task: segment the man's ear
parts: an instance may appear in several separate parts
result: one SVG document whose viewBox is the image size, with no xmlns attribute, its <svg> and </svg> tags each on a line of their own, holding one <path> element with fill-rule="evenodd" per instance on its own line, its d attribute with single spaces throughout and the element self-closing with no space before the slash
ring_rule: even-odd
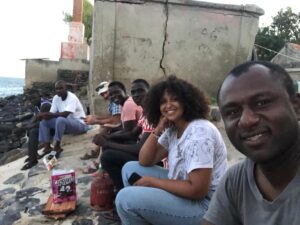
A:
<svg viewBox="0 0 300 225">
<path fill-rule="evenodd" d="M 294 109 L 297 115 L 298 122 L 300 119 L 300 93 L 297 93 L 291 98 Z"/>
</svg>

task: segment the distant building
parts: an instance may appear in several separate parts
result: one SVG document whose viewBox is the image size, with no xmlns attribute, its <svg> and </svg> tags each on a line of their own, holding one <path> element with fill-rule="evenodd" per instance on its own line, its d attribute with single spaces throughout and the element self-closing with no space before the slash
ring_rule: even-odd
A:
<svg viewBox="0 0 300 225">
<path fill-rule="evenodd" d="M 290 43 L 286 43 L 285 45 L 271 61 L 272 62 L 280 65 L 286 69 L 294 80 L 300 83 L 300 45 L 298 44 Z"/>
</svg>

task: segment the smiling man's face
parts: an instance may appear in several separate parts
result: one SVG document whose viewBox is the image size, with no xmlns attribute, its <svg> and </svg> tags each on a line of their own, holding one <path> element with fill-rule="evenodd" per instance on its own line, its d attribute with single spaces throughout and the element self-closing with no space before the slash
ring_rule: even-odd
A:
<svg viewBox="0 0 300 225">
<path fill-rule="evenodd" d="M 220 90 L 219 97 L 219 105 L 227 134 L 233 145 L 241 152 L 254 161 L 263 163 L 281 157 L 287 149 L 291 148 L 297 139 L 298 133 L 298 125 L 297 120 L 298 116 L 295 110 L 299 105 L 299 101 L 294 101 L 295 97 L 290 98 L 285 88 L 280 80 L 271 75 L 267 67 L 260 65 L 252 65 L 248 71 L 236 77 L 231 75 L 225 79 Z"/>
<path fill-rule="evenodd" d="M 127 97 L 125 92 L 117 85 L 114 85 L 109 87 L 109 95 L 111 100 L 118 105 L 122 105 L 126 99 L 126 97 Z"/>
</svg>

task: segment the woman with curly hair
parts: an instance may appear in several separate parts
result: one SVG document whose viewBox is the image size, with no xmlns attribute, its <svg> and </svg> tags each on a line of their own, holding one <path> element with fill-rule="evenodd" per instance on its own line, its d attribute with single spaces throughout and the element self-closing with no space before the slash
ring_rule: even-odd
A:
<svg viewBox="0 0 300 225">
<path fill-rule="evenodd" d="M 207 209 L 211 198 L 220 179 L 227 169 L 226 148 L 222 138 L 216 127 L 207 120 L 209 109 L 208 101 L 204 93 L 191 84 L 174 76 L 170 76 L 165 80 L 153 86 L 148 93 L 144 107 L 144 112 L 149 122 L 156 127 L 144 144 L 139 155 L 139 162 L 129 162 L 123 167 L 122 175 L 125 188 L 120 191 L 116 198 L 116 206 L 123 225 L 140 225 L 145 224 L 164 225 L 199 225 Z M 167 156 L 170 165 L 168 169 L 154 165 Z M 134 172 L 142 176 L 130 186 L 131 176 Z"/>
</svg>

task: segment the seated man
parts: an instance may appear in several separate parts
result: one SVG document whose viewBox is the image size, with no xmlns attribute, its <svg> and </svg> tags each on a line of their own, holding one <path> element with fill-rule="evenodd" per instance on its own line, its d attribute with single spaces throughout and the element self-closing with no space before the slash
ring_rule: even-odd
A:
<svg viewBox="0 0 300 225">
<path fill-rule="evenodd" d="M 125 87 L 122 83 L 117 81 L 114 81 L 109 84 L 109 94 L 112 101 L 117 104 L 122 106 L 121 117 L 122 129 L 118 131 L 112 133 L 108 135 L 103 134 L 99 134 L 95 136 L 93 142 L 98 145 L 102 146 L 101 145 L 103 139 L 114 141 L 120 143 L 126 144 L 131 143 L 135 143 L 138 139 L 138 135 L 135 129 L 140 118 L 142 113 L 142 108 L 135 103 L 132 98 L 126 95 L 126 91 Z M 94 166 L 89 167 L 84 173 L 89 173 L 96 172 L 100 162 L 96 162 Z"/>
<path fill-rule="evenodd" d="M 97 144 L 101 145 L 105 149 L 101 156 L 101 165 L 104 170 L 107 171 L 112 179 L 117 191 L 124 187 L 123 186 L 121 174 L 121 170 L 124 164 L 129 161 L 134 161 L 138 160 L 138 155 L 141 148 L 145 141 L 151 133 L 153 129 L 148 123 L 148 122 L 144 116 L 141 116 L 137 127 L 135 127 L 133 131 L 135 137 L 136 136 L 140 135 L 140 139 L 136 143 L 128 144 L 121 144 L 115 141 L 106 139 L 103 137 L 101 140 L 99 137 Z M 134 101 L 138 106 L 142 106 L 143 101 L 149 89 L 149 85 L 148 82 L 142 79 L 137 79 L 132 82 L 131 93 L 132 97 Z"/>
<path fill-rule="evenodd" d="M 300 204 L 299 200 L 300 192 L 300 135 L 298 122 L 300 114 L 300 98 L 294 89 L 292 80 L 288 73 L 278 65 L 267 62 L 254 61 L 242 64 L 233 69 L 225 79 L 220 87 L 218 97 L 218 103 L 228 137 L 237 150 L 247 156 L 245 160 L 230 168 L 221 181 L 211 201 L 208 211 L 204 217 L 205 221 L 201 224 L 209 225 L 258 224 L 272 225 L 279 224 L 300 224 Z"/>
<path fill-rule="evenodd" d="M 108 124 L 110 124 L 118 126 L 120 122 L 121 106 L 116 104 L 110 100 L 109 96 L 108 89 L 109 82 L 104 81 L 99 84 L 96 89 L 97 93 L 102 96 L 105 101 L 109 101 L 108 110 L 108 114 L 102 116 L 88 115 L 84 120 L 86 124 L 91 125 L 97 124 L 102 125 L 100 128 L 100 132 L 101 134 L 105 134 L 111 130 L 103 126 L 103 125 Z M 80 159 L 85 160 L 99 157 L 100 150 L 100 147 L 96 146 L 94 150 L 92 150 L 90 154 L 87 153 Z"/>
<path fill-rule="evenodd" d="M 21 170 L 25 170 L 29 169 L 34 166 L 38 163 L 38 158 L 40 157 L 37 152 L 38 150 L 38 141 L 39 125 L 39 121 L 36 115 L 40 112 L 49 112 L 49 111 L 51 107 L 51 102 L 46 99 L 42 98 L 40 93 L 37 91 L 33 91 L 30 95 L 29 100 L 32 106 L 34 106 L 34 115 L 32 119 L 27 123 L 26 124 L 22 123 L 20 129 L 26 129 L 28 134 L 28 157 L 25 161 L 25 165 L 21 168 Z"/>
<path fill-rule="evenodd" d="M 109 84 L 109 91 L 110 99 L 115 103 L 122 106 L 121 115 L 121 117 L 122 129 L 111 134 L 107 136 L 108 135 L 104 136 L 108 139 L 113 140 L 120 142 L 127 142 L 129 141 L 134 142 L 137 140 L 138 136 L 133 136 L 134 132 L 132 132 L 137 125 L 137 123 L 142 113 L 142 109 L 141 107 L 136 105 L 136 104 L 131 97 L 126 94 L 126 90 L 124 84 L 118 81 L 114 81 Z M 100 136 L 102 135 L 98 135 L 96 136 Z"/>
<path fill-rule="evenodd" d="M 67 87 L 66 82 L 60 80 L 55 83 L 55 89 L 57 94 L 54 96 L 51 107 L 50 112 L 42 112 L 38 113 L 37 117 L 43 120 L 40 122 L 39 133 L 39 141 L 44 144 L 44 152 L 49 152 L 52 150 L 50 146 L 51 139 L 50 134 L 50 129 L 55 129 L 54 139 L 56 142 L 53 150 L 56 151 L 56 155 L 58 158 L 62 150 L 60 143 L 62 138 L 65 133 L 72 134 L 81 134 L 86 132 L 88 127 L 84 122 L 85 114 L 83 107 L 76 95 L 68 91 L 67 92 Z"/>
</svg>

